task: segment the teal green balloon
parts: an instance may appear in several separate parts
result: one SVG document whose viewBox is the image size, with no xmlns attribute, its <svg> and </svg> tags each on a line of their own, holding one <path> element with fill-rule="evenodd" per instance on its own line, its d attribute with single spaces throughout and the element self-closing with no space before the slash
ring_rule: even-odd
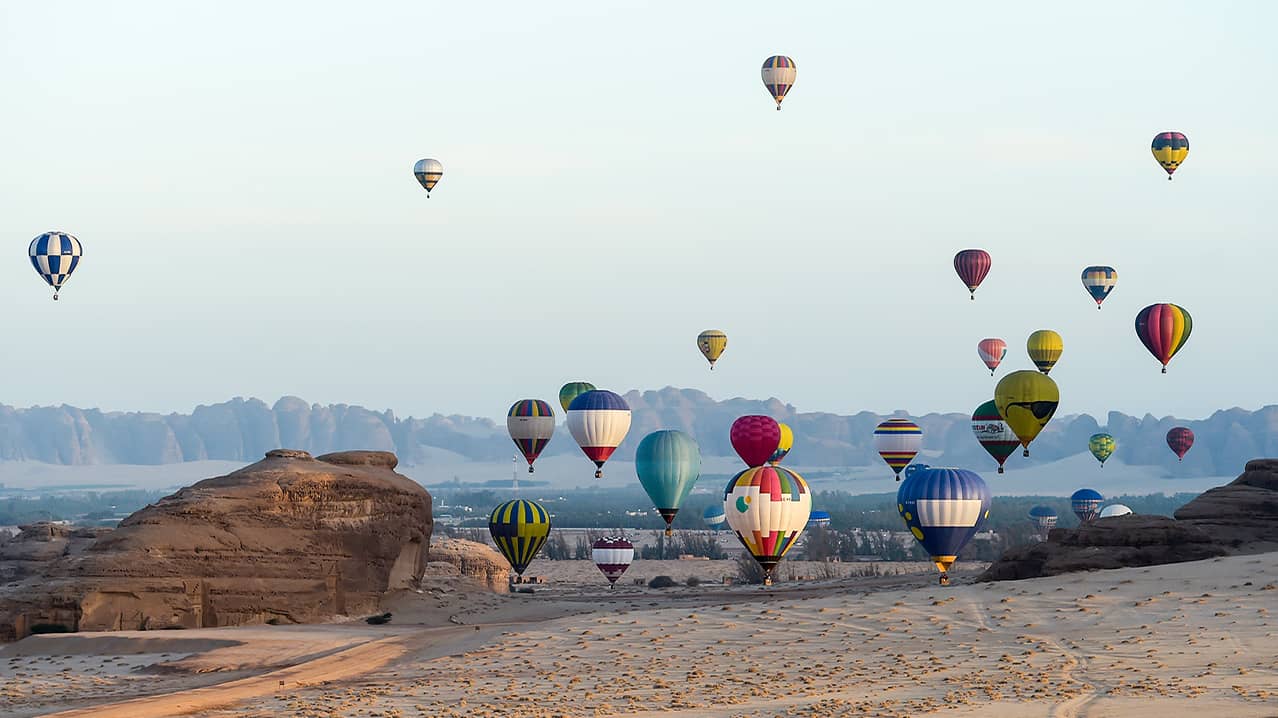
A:
<svg viewBox="0 0 1278 718">
<path fill-rule="evenodd" d="M 677 512 L 699 477 L 701 462 L 698 444 L 688 434 L 675 430 L 662 430 L 646 435 L 637 448 L 635 463 L 640 482 L 667 524 L 667 535 L 671 531 L 670 526 Z"/>
</svg>

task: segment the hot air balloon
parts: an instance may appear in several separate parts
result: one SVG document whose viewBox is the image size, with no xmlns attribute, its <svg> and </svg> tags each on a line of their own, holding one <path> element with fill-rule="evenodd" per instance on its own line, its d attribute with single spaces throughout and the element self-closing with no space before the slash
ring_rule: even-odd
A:
<svg viewBox="0 0 1278 718">
<path fill-rule="evenodd" d="M 1136 333 L 1146 348 L 1162 365 L 1162 373 L 1166 373 L 1168 363 L 1177 354 L 1187 341 L 1192 331 L 1192 318 L 1187 311 L 1175 304 L 1163 303 L 1146 306 L 1138 315 L 1135 322 Z"/>
<path fill-rule="evenodd" d="M 636 450 L 635 467 L 641 484 L 666 522 L 665 535 L 670 536 L 672 532 L 671 525 L 684 500 L 695 484 L 700 474 L 701 459 L 697 443 L 686 433 L 674 430 L 663 430 L 646 435 Z"/>
<path fill-rule="evenodd" d="M 778 112 L 780 110 L 782 101 L 795 82 L 797 72 L 797 68 L 793 60 L 789 57 L 777 55 L 767 58 L 763 64 L 761 72 L 763 82 L 776 103 Z"/>
<path fill-rule="evenodd" d="M 997 384 L 995 392 L 995 403 L 1001 416 L 1018 438 L 1024 449 L 1024 456 L 1029 456 L 1029 445 L 1053 416 L 1059 404 L 1059 390 L 1054 380 L 1042 373 L 1026 370 L 1010 373 Z"/>
<path fill-rule="evenodd" d="M 1036 528 L 1040 531 L 1048 531 L 1056 526 L 1058 519 L 1058 515 L 1055 509 L 1048 506 L 1039 505 L 1031 508 L 1028 514 L 1029 518 L 1035 523 Z"/>
<path fill-rule="evenodd" d="M 1099 514 L 1099 518 L 1107 518 L 1128 515 L 1134 513 L 1130 508 L 1122 504 L 1112 504 L 1102 508 Z"/>
<path fill-rule="evenodd" d="M 780 437 L 777 448 L 768 460 L 769 465 L 776 465 L 788 454 L 792 447 L 794 437 L 792 429 L 786 424 L 782 422 L 778 422 L 778 426 L 780 430 Z"/>
<path fill-rule="evenodd" d="M 827 527 L 830 523 L 830 516 L 828 512 L 824 511 L 818 511 L 814 510 L 809 514 L 808 525 L 810 527 Z"/>
<path fill-rule="evenodd" d="M 727 337 L 725 333 L 719 330 L 705 330 L 698 335 L 697 342 L 698 348 L 708 361 L 713 371 L 715 363 L 726 349 L 727 343 Z"/>
<path fill-rule="evenodd" d="M 29 257 L 34 268 L 55 291 L 53 299 L 58 300 L 61 286 L 67 281 L 80 262 L 82 248 L 78 238 L 64 232 L 50 231 L 37 236 L 29 245 Z"/>
<path fill-rule="evenodd" d="M 756 467 L 764 465 L 776 451 L 780 443 L 781 433 L 778 423 L 770 417 L 761 415 L 749 415 L 740 417 L 733 422 L 730 431 L 730 442 L 736 452 L 749 467 Z"/>
<path fill-rule="evenodd" d="M 751 555 L 765 571 L 765 585 L 771 585 L 772 571 L 803 532 L 811 513 L 811 493 L 806 483 L 800 475 L 786 468 L 769 466 L 758 466 L 742 471 L 730 480 L 725 488 L 724 509 L 728 524 Z"/>
<path fill-rule="evenodd" d="M 1103 469 L 1105 461 L 1112 455 L 1116 448 L 1116 442 L 1113 436 L 1107 433 L 1097 433 L 1089 437 L 1088 444 L 1089 451 L 1100 463 Z"/>
<path fill-rule="evenodd" d="M 625 572 L 633 561 L 634 555 L 634 548 L 631 542 L 620 536 L 602 537 L 592 543 L 592 560 L 610 583 L 610 588 L 614 587 L 616 582 Z"/>
<path fill-rule="evenodd" d="M 900 418 L 893 418 L 880 423 L 876 428 L 874 434 L 875 449 L 896 475 L 896 480 L 900 481 L 900 473 L 913 459 L 921 448 L 923 435 L 922 429 L 911 420 Z"/>
<path fill-rule="evenodd" d="M 1063 351 L 1063 340 L 1057 332 L 1047 329 L 1034 331 L 1027 340 L 1027 351 L 1031 359 L 1043 374 L 1048 375 L 1059 359 Z"/>
<path fill-rule="evenodd" d="M 703 513 L 703 522 L 710 530 L 721 530 L 726 524 L 726 516 L 722 505 L 717 505 L 713 504 L 705 509 Z"/>
<path fill-rule="evenodd" d="M 562 409 L 566 412 L 574 399 L 585 392 L 595 390 L 595 386 L 587 382 L 576 381 L 567 383 L 560 388 L 559 397 Z"/>
<path fill-rule="evenodd" d="M 551 528 L 550 516 L 544 507 L 535 501 L 516 499 L 501 504 L 494 509 L 489 520 L 490 533 L 499 550 L 509 562 L 515 572 L 521 576 L 547 539 Z"/>
<path fill-rule="evenodd" d="M 973 301 L 974 293 L 989 272 L 992 264 L 992 259 L 988 252 L 980 249 L 965 249 L 956 254 L 953 261 L 955 270 L 960 278 L 969 289 Z"/>
<path fill-rule="evenodd" d="M 625 438 L 631 423 L 631 412 L 625 400 L 620 396 L 610 391 L 596 389 L 588 391 L 576 397 L 569 406 L 566 422 L 570 432 L 583 451 L 597 466 L 595 478 L 603 478 L 602 466 Z"/>
<path fill-rule="evenodd" d="M 1110 266 L 1090 266 L 1083 269 L 1081 278 L 1083 285 L 1095 301 L 1099 311 L 1102 303 L 1116 285 L 1117 279 L 1117 272 Z"/>
<path fill-rule="evenodd" d="M 1189 428 L 1183 427 L 1174 427 L 1167 432 L 1166 441 L 1169 447 L 1178 457 L 1178 461 L 1182 461 L 1184 456 L 1192 447 L 1195 439 L 1194 434 Z"/>
<path fill-rule="evenodd" d="M 1097 518 L 1104 497 L 1094 489 L 1084 488 L 1073 493 L 1071 497 L 1071 509 L 1079 519 L 1081 523 L 1089 523 Z"/>
<path fill-rule="evenodd" d="M 547 402 L 535 399 L 524 399 L 513 404 L 508 413 L 507 421 L 508 431 L 512 439 L 527 461 L 529 474 L 534 472 L 533 464 L 553 435 L 556 423 L 553 411 Z"/>
<path fill-rule="evenodd" d="M 916 474 L 902 483 L 897 491 L 898 510 L 915 539 L 924 547 L 941 573 L 940 585 L 949 585 L 948 572 L 964 547 L 988 517 L 991 501 L 990 491 L 979 475 L 968 470 L 949 468 L 929 468 Z"/>
<path fill-rule="evenodd" d="M 419 160 L 414 167 L 414 174 L 421 185 L 426 191 L 429 199 L 430 192 L 436 185 L 442 176 L 443 172 L 443 166 L 439 161 L 427 158 Z"/>
<path fill-rule="evenodd" d="M 998 464 L 998 473 L 1004 473 L 1004 463 L 1020 444 L 1019 440 L 999 413 L 995 402 L 991 400 L 980 405 L 972 414 L 972 430 L 977 440 Z"/>
<path fill-rule="evenodd" d="M 1166 172 L 1170 182 L 1173 174 L 1182 162 L 1186 159 L 1189 149 L 1187 137 L 1179 132 L 1170 131 L 1157 134 L 1153 140 L 1151 150 L 1155 158 Z"/>
<path fill-rule="evenodd" d="M 1007 346 L 1005 340 L 998 338 L 987 338 L 978 342 L 978 355 L 990 371 L 992 377 L 996 369 L 1006 355 L 1007 351 Z"/>
<path fill-rule="evenodd" d="M 930 466 L 926 464 L 915 463 L 911 463 L 902 472 L 903 477 L 907 480 L 912 476 L 923 470 L 930 468 Z"/>
</svg>

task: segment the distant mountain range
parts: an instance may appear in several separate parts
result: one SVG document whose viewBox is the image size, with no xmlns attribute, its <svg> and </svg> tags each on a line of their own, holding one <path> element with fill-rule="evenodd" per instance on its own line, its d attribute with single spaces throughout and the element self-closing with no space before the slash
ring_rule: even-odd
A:
<svg viewBox="0 0 1278 718">
<path fill-rule="evenodd" d="M 182 414 L 106 412 L 67 406 L 18 409 L 0 405 L 0 460 L 31 460 L 55 464 L 162 464 L 213 459 L 253 462 L 271 448 L 300 448 L 316 454 L 351 449 L 377 449 L 397 452 L 403 464 L 424 464 L 441 449 L 473 461 L 509 460 L 514 449 L 502 425 L 485 418 L 437 415 L 399 420 L 391 411 L 376 412 L 359 406 L 309 404 L 298 397 L 283 397 L 272 406 L 260 400 L 237 398 Z M 1207 419 L 1192 421 L 1110 412 L 1103 424 L 1089 415 L 1056 417 L 1032 446 L 1035 459 L 1051 461 L 1085 451 L 1088 436 L 1103 429 L 1114 435 L 1119 445 L 1114 457 L 1126 464 L 1164 466 L 1173 476 L 1232 475 L 1250 458 L 1278 455 L 1278 405 L 1251 411 L 1236 408 L 1218 411 Z M 629 461 L 639 440 L 650 431 L 672 427 L 693 434 L 705 456 L 733 456 L 728 437 L 731 421 L 743 414 L 767 414 L 792 425 L 797 438 L 787 463 L 810 467 L 866 466 L 879 461 L 872 445 L 872 431 L 884 417 L 867 411 L 848 416 L 825 413 L 800 413 L 780 400 L 714 399 L 697 390 L 668 388 L 657 391 L 632 391 L 624 395 L 634 413 L 632 430 L 616 457 Z M 974 466 L 989 461 L 971 434 L 969 414 L 933 414 L 911 417 L 925 429 L 923 462 Z M 1167 429 L 1182 424 L 1196 432 L 1196 444 L 1180 465 L 1164 443 Z M 578 450 L 562 423 L 544 455 L 574 453 Z M 1008 466 L 1025 460 L 1014 454 Z"/>
</svg>

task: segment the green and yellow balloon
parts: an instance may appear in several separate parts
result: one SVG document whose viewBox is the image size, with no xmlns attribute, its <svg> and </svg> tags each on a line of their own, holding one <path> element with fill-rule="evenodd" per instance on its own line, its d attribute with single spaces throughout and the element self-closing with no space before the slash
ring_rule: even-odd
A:
<svg viewBox="0 0 1278 718">
<path fill-rule="evenodd" d="M 1113 436 L 1107 433 L 1098 433 L 1092 435 L 1089 439 L 1088 444 L 1089 452 L 1100 462 L 1102 469 L 1106 460 L 1112 455 L 1116 448 L 1116 442 Z"/>
</svg>

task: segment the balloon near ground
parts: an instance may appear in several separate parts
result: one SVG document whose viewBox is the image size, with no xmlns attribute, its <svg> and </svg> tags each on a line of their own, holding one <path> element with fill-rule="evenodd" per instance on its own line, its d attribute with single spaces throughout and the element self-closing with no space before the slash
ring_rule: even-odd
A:
<svg viewBox="0 0 1278 718">
<path fill-rule="evenodd" d="M 771 585 L 773 570 L 800 537 L 811 515 L 811 493 L 806 483 L 799 474 L 783 467 L 762 466 L 746 469 L 731 479 L 725 489 L 723 505 L 728 524 L 743 545 L 765 571 L 765 585 Z"/>
<path fill-rule="evenodd" d="M 829 513 L 825 511 L 813 510 L 809 516 L 808 525 L 811 527 L 827 527 L 830 523 L 831 519 Z"/>
<path fill-rule="evenodd" d="M 789 452 L 793 446 L 794 436 L 792 429 L 786 424 L 782 422 L 778 422 L 778 426 L 780 430 L 780 437 L 777 448 L 769 458 L 768 463 L 772 465 L 778 464 Z"/>
<path fill-rule="evenodd" d="M 999 413 L 1024 447 L 1023 455 L 1029 457 L 1029 445 L 1053 416 L 1059 404 L 1059 390 L 1055 382 L 1045 374 L 1028 370 L 1021 370 L 1005 376 L 998 384 L 995 391 L 995 403 Z"/>
<path fill-rule="evenodd" d="M 1098 311 L 1105 299 L 1116 285 L 1117 279 L 1117 273 L 1112 267 L 1096 265 L 1087 267 L 1082 271 L 1082 284 L 1096 302 Z"/>
<path fill-rule="evenodd" d="M 666 523 L 665 535 L 670 536 L 672 532 L 671 525 L 679 509 L 700 475 L 701 459 L 697 443 L 686 433 L 674 430 L 663 430 L 646 435 L 636 450 L 635 467 L 641 484 Z"/>
<path fill-rule="evenodd" d="M 710 365 L 712 371 L 716 362 L 727 347 L 727 337 L 725 333 L 719 330 L 706 330 L 699 334 L 697 340 L 697 346 Z"/>
<path fill-rule="evenodd" d="M 594 385 L 587 382 L 576 381 L 564 384 L 559 391 L 559 400 L 564 411 L 567 412 L 572 401 L 578 396 L 582 394 L 597 389 Z"/>
<path fill-rule="evenodd" d="M 626 571 L 633 561 L 634 555 L 634 548 L 632 543 L 623 537 L 613 536 L 600 538 L 592 543 L 592 560 L 610 583 L 610 589 Z"/>
<path fill-rule="evenodd" d="M 949 585 L 948 572 L 964 547 L 988 517 L 991 501 L 989 489 L 979 475 L 967 470 L 950 468 L 930 468 L 916 473 L 901 484 L 897 493 L 898 510 L 910 532 L 928 553 L 941 574 L 940 585 Z"/>
<path fill-rule="evenodd" d="M 1154 157 L 1168 175 L 1168 181 L 1172 180 L 1172 176 L 1186 158 L 1189 150 L 1188 138 L 1181 132 L 1168 131 L 1157 134 L 1152 141 L 1151 150 Z"/>
<path fill-rule="evenodd" d="M 1040 531 L 1048 531 L 1056 526 L 1058 519 L 1058 515 L 1054 508 L 1040 505 L 1031 508 L 1028 514 L 1029 518 L 1035 523 L 1036 528 Z"/>
<path fill-rule="evenodd" d="M 703 522 L 709 529 L 716 530 L 720 530 L 726 526 L 726 516 L 722 505 L 713 504 L 705 509 L 703 513 Z"/>
<path fill-rule="evenodd" d="M 53 299 L 58 300 L 60 289 L 77 267 L 83 254 L 81 244 L 77 238 L 64 232 L 49 231 L 38 236 L 29 244 L 29 258 L 34 268 L 40 275 L 55 291 Z"/>
<path fill-rule="evenodd" d="M 507 420 L 508 432 L 514 442 L 527 461 L 529 474 L 534 472 L 533 464 L 553 435 L 556 424 L 554 412 L 547 402 L 535 399 L 524 399 L 513 404 L 508 412 Z"/>
<path fill-rule="evenodd" d="M 1098 518 L 1108 518 L 1129 515 L 1133 513 L 1131 509 L 1125 505 L 1121 504 L 1111 504 L 1101 509 Z"/>
<path fill-rule="evenodd" d="M 546 541 L 551 528 L 550 516 L 544 507 L 535 501 L 516 499 L 501 504 L 492 511 L 489 521 L 489 532 L 498 549 L 508 561 L 515 573 L 521 576 Z"/>
<path fill-rule="evenodd" d="M 892 418 L 880 423 L 874 431 L 874 448 L 894 472 L 896 479 L 900 481 L 900 473 L 913 459 L 921 448 L 923 437 L 923 431 L 918 425 L 908 419 Z"/>
<path fill-rule="evenodd" d="M 974 293 L 987 275 L 992 265 L 992 259 L 987 251 L 980 249 L 968 249 L 958 252 L 955 256 L 953 262 L 954 268 L 959 277 L 970 291 L 971 299 L 974 300 Z"/>
<path fill-rule="evenodd" d="M 1002 338 L 986 338 L 977 343 L 978 355 L 987 368 L 990 368 L 991 376 L 995 375 L 995 371 L 1005 357 L 1007 352 L 1007 344 Z"/>
<path fill-rule="evenodd" d="M 1137 316 L 1135 322 L 1135 331 L 1146 348 L 1162 365 L 1162 373 L 1167 373 L 1167 366 L 1173 357 L 1181 350 L 1191 334 L 1193 324 L 1191 315 L 1179 305 L 1167 303 L 1146 306 Z"/>
<path fill-rule="evenodd" d="M 1195 439 L 1194 433 L 1188 427 L 1174 427 L 1167 432 L 1166 441 L 1169 447 L 1177 456 L 1179 461 L 1183 461 L 1183 458 L 1192 447 Z"/>
<path fill-rule="evenodd" d="M 908 480 L 912 476 L 919 472 L 930 468 L 930 466 L 926 464 L 916 463 L 912 463 L 906 467 L 902 473 L 903 477 Z"/>
<path fill-rule="evenodd" d="M 1033 332 L 1027 339 L 1027 353 L 1033 362 L 1043 374 L 1048 375 L 1063 353 L 1063 341 L 1060 335 L 1052 330 L 1043 329 Z"/>
<path fill-rule="evenodd" d="M 770 417 L 762 415 L 746 415 L 734 420 L 730 430 L 730 443 L 748 467 L 756 467 L 764 465 L 777 450 L 781 439 L 781 431 L 778 423 Z"/>
<path fill-rule="evenodd" d="M 797 67 L 793 60 L 786 56 L 777 55 L 767 58 L 764 62 L 761 69 L 762 80 L 769 93 L 773 98 L 776 104 L 776 109 L 780 111 L 782 101 L 794 84 L 797 76 Z"/>
<path fill-rule="evenodd" d="M 568 409 L 566 422 L 570 432 L 585 454 L 596 466 L 595 478 L 603 478 L 602 467 L 627 435 L 631 422 L 631 413 L 628 405 L 622 397 L 610 391 L 596 389 L 581 394 L 574 399 Z"/>
<path fill-rule="evenodd" d="M 1088 488 L 1076 490 L 1071 496 L 1071 509 L 1079 519 L 1081 523 L 1089 523 L 1097 518 L 1104 498 L 1098 491 Z"/>
<path fill-rule="evenodd" d="M 1006 461 L 1019 445 L 1020 441 L 1001 416 L 994 401 L 990 400 L 980 405 L 972 414 L 971 425 L 973 433 L 978 442 L 998 464 L 998 473 L 1004 473 L 1004 465 Z"/>
<path fill-rule="evenodd" d="M 442 177 L 443 171 L 443 166 L 439 161 L 427 158 L 418 161 L 413 168 L 414 175 L 421 185 L 426 190 L 428 199 L 430 192 L 436 185 Z"/>
<path fill-rule="evenodd" d="M 1088 446 L 1090 453 L 1100 462 L 1102 469 L 1106 460 L 1112 455 L 1116 448 L 1116 442 L 1113 436 L 1107 433 L 1097 433 L 1088 438 Z"/>
</svg>

